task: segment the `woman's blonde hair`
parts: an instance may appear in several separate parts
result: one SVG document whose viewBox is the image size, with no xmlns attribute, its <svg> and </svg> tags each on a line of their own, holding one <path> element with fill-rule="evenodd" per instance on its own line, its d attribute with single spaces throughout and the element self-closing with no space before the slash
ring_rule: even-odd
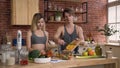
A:
<svg viewBox="0 0 120 68">
<path fill-rule="evenodd" d="M 42 14 L 40 13 L 35 13 L 32 20 L 31 31 L 35 31 L 37 29 L 37 25 L 38 21 L 42 18 L 44 18 Z M 42 29 L 44 32 L 45 30 L 45 22 L 44 25 Z"/>
</svg>

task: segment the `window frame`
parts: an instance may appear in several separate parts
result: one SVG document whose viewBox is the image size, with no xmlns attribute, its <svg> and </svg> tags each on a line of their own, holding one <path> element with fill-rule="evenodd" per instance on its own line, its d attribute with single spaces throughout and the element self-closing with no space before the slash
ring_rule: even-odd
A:
<svg viewBox="0 0 120 68">
<path fill-rule="evenodd" d="M 112 2 L 106 1 L 108 2 L 107 5 L 107 21 L 109 25 L 114 24 L 117 26 L 120 24 L 120 20 L 118 23 L 117 20 L 117 6 L 119 5 L 120 7 L 120 0 L 117 0 Z M 109 9 L 110 7 L 114 7 L 115 5 L 115 9 L 116 13 L 115 11 L 115 18 L 116 16 L 115 22 L 111 23 L 109 23 Z M 120 43 L 120 35 L 118 36 L 117 36 L 119 33 L 116 33 L 116 39 L 116 40 L 112 40 L 108 38 L 110 37 L 107 37 L 108 44 L 109 43 Z M 118 31 L 119 29 L 116 28 L 118 27 L 115 27 Z M 118 37 L 119 37 L 118 40 L 117 37 Z M 120 32 L 120 31 L 119 31 L 119 32 Z"/>
</svg>

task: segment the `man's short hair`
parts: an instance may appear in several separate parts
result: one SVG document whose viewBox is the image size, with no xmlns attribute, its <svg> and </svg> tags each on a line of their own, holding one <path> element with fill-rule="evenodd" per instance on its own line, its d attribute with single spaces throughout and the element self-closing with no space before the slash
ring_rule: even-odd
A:
<svg viewBox="0 0 120 68">
<path fill-rule="evenodd" d="M 70 8 L 65 8 L 63 12 L 63 16 L 65 17 L 65 13 L 67 13 L 71 15 L 74 15 L 74 10 L 73 10 Z"/>
</svg>

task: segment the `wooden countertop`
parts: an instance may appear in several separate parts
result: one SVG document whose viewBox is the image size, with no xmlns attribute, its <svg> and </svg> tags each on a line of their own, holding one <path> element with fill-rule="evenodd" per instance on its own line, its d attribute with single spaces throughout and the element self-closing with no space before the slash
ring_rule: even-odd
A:
<svg viewBox="0 0 120 68">
<path fill-rule="evenodd" d="M 87 66 L 95 65 L 108 64 L 115 63 L 115 66 L 117 66 L 112 68 L 118 68 L 117 65 L 118 65 L 117 61 L 118 63 L 118 58 L 114 57 L 111 59 L 101 58 L 87 59 L 75 59 L 67 60 L 62 62 L 56 63 L 49 63 L 43 64 L 29 63 L 30 64 L 23 66 L 25 65 L 21 66 L 23 65 L 17 65 L 9 66 L 0 64 L 0 68 L 69 68 L 74 67 Z"/>
<path fill-rule="evenodd" d="M 105 46 L 109 46 L 120 47 L 120 44 L 118 43 L 108 43 L 106 44 L 105 45 Z"/>
</svg>

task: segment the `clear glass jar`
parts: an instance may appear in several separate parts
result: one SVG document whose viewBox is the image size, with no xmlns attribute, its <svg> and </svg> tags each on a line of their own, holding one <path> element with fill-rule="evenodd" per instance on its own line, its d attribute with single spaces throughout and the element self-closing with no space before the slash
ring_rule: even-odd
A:
<svg viewBox="0 0 120 68">
<path fill-rule="evenodd" d="M 2 53 L 1 62 L 6 65 L 14 65 L 15 63 L 15 51 L 13 50 L 8 50 L 6 51 L 2 51 Z"/>
<path fill-rule="evenodd" d="M 7 52 L 3 51 L 2 51 L 1 55 L 2 53 L 1 58 L 1 62 L 4 64 L 6 64 L 6 53 Z"/>
<path fill-rule="evenodd" d="M 13 55 L 14 54 L 15 56 L 15 53 L 12 49 L 11 45 L 7 44 L 2 44 L 0 48 L 2 56 L 1 54 L 1 62 L 6 65 L 8 61 L 6 60 L 9 59 L 11 57 L 11 53 Z"/>
<path fill-rule="evenodd" d="M 8 52 L 9 56 L 6 60 L 6 64 L 9 65 L 14 65 L 15 63 L 15 50 L 11 50 Z"/>
<path fill-rule="evenodd" d="M 28 52 L 27 48 L 22 48 L 20 51 L 20 59 L 19 63 L 22 65 L 27 65 L 28 63 Z"/>
<path fill-rule="evenodd" d="M 106 51 L 106 58 L 108 58 L 108 59 L 113 57 L 112 52 L 113 51 Z"/>
</svg>

